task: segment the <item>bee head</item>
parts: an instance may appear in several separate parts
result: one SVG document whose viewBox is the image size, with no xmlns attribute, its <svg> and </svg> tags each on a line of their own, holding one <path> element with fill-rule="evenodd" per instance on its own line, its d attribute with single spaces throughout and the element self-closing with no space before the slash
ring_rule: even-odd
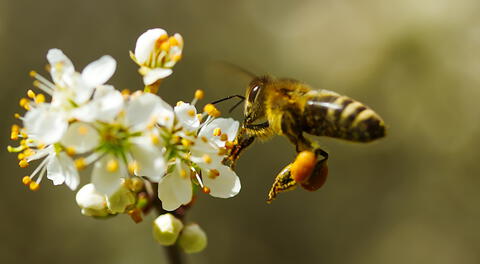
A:
<svg viewBox="0 0 480 264">
<path fill-rule="evenodd" d="M 246 100 L 244 112 L 245 119 L 245 123 L 250 124 L 257 120 L 261 119 L 265 117 L 265 88 L 271 81 L 269 77 L 257 77 L 251 81 L 247 89 L 246 96 Z"/>
</svg>

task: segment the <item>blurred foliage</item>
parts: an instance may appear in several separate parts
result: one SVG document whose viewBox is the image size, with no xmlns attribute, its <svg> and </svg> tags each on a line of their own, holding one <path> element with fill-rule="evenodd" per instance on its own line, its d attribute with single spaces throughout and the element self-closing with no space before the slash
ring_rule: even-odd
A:
<svg viewBox="0 0 480 264">
<path fill-rule="evenodd" d="M 479 263 L 480 221 L 479 164 L 477 160 L 479 140 L 480 58 L 480 2 L 473 0 L 384 1 L 380 0 L 235 1 L 154 0 L 120 1 L 1 0 L 0 5 L 0 76 L 2 80 L 0 110 L 2 114 L 0 147 L 6 150 L 13 113 L 19 111 L 17 101 L 32 85 L 27 73 L 32 69 L 40 70 L 46 63 L 44 56 L 50 47 L 62 48 L 80 68 L 107 52 L 120 62 L 112 83 L 119 89 L 141 87 L 141 80 L 128 56 L 128 50 L 134 48 L 136 37 L 147 28 L 160 27 L 183 34 L 186 42 L 184 58 L 159 92 L 170 103 L 191 98 L 194 89 L 206 89 L 205 103 L 227 95 L 243 93 L 246 82 L 234 74 L 210 66 L 218 61 L 228 61 L 256 73 L 296 78 L 312 85 L 346 94 L 371 106 L 382 115 L 389 127 L 387 138 L 373 144 L 363 145 L 323 138 L 319 139 L 330 153 L 330 177 L 325 187 L 314 193 L 298 190 L 282 195 L 270 206 L 263 202 L 275 174 L 294 157 L 294 150 L 283 137 L 253 147 L 241 159 L 238 168 L 243 188 L 238 196 L 230 200 L 215 199 L 202 195 L 189 217 L 201 224 L 209 237 L 209 246 L 205 252 L 188 257 L 191 263 L 388 263 Z M 164 253 L 151 236 L 151 217 L 137 226 L 124 216 L 102 222 L 82 216 L 74 201 L 74 194 L 64 186 L 56 187 L 46 180 L 38 193 L 27 192 L 20 180 L 26 171 L 17 167 L 15 157 L 4 150 L 1 154 L 2 182 L 0 230 L 3 235 L 0 251 L 4 263 L 162 263 Z"/>
</svg>

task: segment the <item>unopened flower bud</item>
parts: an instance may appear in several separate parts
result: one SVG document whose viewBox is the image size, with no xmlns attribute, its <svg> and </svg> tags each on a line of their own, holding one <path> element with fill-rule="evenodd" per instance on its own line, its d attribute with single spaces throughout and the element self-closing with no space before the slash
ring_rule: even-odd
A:
<svg viewBox="0 0 480 264">
<path fill-rule="evenodd" d="M 135 203 L 135 196 L 126 186 L 122 185 L 116 192 L 107 198 L 107 205 L 109 210 L 113 213 L 124 213 L 127 207 Z"/>
<path fill-rule="evenodd" d="M 84 186 L 77 192 L 76 197 L 76 201 L 78 205 L 82 210 L 82 214 L 88 216 L 93 216 L 100 217 L 108 215 L 107 206 L 107 202 L 105 196 L 97 191 L 92 183 L 91 183 Z"/>
<path fill-rule="evenodd" d="M 196 253 L 201 251 L 205 249 L 207 245 L 207 238 L 206 233 L 202 230 L 198 224 L 187 224 L 181 234 L 178 242 L 180 247 L 187 253 Z"/>
<path fill-rule="evenodd" d="M 173 245 L 176 241 L 180 233 L 183 228 L 183 223 L 178 219 L 169 213 L 161 215 L 154 220 L 153 227 L 153 235 L 156 241 L 160 244 L 166 246 Z"/>
</svg>

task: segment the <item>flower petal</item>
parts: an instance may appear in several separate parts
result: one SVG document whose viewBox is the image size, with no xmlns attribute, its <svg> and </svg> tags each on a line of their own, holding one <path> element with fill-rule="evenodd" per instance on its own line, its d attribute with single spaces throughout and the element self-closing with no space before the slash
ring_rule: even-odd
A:
<svg viewBox="0 0 480 264">
<path fill-rule="evenodd" d="M 23 120 L 24 125 L 26 129 L 28 135 L 33 139 L 39 140 L 42 144 L 49 144 L 53 143 L 58 142 L 67 130 L 68 123 L 65 116 L 62 112 L 53 111 L 45 104 L 42 105 L 27 112 Z"/>
<path fill-rule="evenodd" d="M 198 137 L 205 137 L 211 141 L 212 141 L 219 147 L 224 147 L 226 142 L 221 140 L 221 135 L 214 136 L 214 130 L 218 128 L 221 132 L 221 134 L 227 134 L 227 141 L 233 141 L 237 134 L 239 126 L 239 122 L 238 122 L 231 118 L 217 118 L 202 128 L 199 133 Z"/>
<path fill-rule="evenodd" d="M 126 170 L 122 164 L 113 156 L 108 155 L 98 160 L 100 161 L 95 162 L 92 173 L 92 182 L 95 186 L 95 189 L 104 194 L 109 196 L 116 192 L 120 186 L 122 182 L 121 178 L 126 175 Z M 117 162 L 118 167 L 114 170 L 109 170 L 108 166 L 107 166 L 109 162 Z"/>
<path fill-rule="evenodd" d="M 100 140 L 100 137 L 96 129 L 87 123 L 81 122 L 75 122 L 69 126 L 67 131 L 61 140 L 61 142 L 64 146 L 73 148 L 75 151 L 75 153 L 81 154 L 92 150 L 97 147 Z"/>
<path fill-rule="evenodd" d="M 189 175 L 189 171 L 187 167 L 183 165 L 177 166 L 175 170 L 171 173 L 162 178 L 158 185 L 158 196 L 162 203 L 162 208 L 168 211 L 172 211 L 183 205 L 187 204 L 191 201 L 192 197 L 192 184 Z M 182 169 L 187 174 L 182 176 Z"/>
<path fill-rule="evenodd" d="M 229 198 L 234 196 L 240 192 L 241 186 L 240 181 L 238 177 L 233 170 L 226 166 L 220 165 L 217 169 L 219 173 L 218 177 L 212 178 L 207 175 L 203 177 L 203 182 L 210 190 L 210 195 L 220 198 Z"/>
<path fill-rule="evenodd" d="M 174 111 L 177 118 L 179 122 L 179 125 L 188 130 L 195 130 L 199 128 L 200 122 L 199 118 L 197 116 L 197 112 L 195 106 L 191 105 L 188 103 L 182 103 L 182 104 L 175 106 Z"/>
<path fill-rule="evenodd" d="M 86 66 L 82 73 L 82 77 L 86 84 L 91 87 L 95 87 L 103 84 L 111 78 L 115 71 L 116 67 L 116 62 L 114 58 L 108 55 L 106 55 Z"/>
<path fill-rule="evenodd" d="M 67 75 L 72 74 L 74 71 L 74 67 L 70 59 L 59 49 L 50 49 L 47 54 L 47 61 L 48 59 L 50 66 L 51 64 L 51 68 L 50 70 L 52 78 L 56 84 L 64 84 L 63 81 L 63 77 Z"/>
<path fill-rule="evenodd" d="M 164 30 L 159 28 L 154 28 L 156 29 L 150 29 L 143 33 L 137 40 L 134 54 L 138 63 L 143 64 L 148 60 L 152 52 L 154 51 L 157 40 L 162 36 L 167 34 L 168 33 Z"/>
<path fill-rule="evenodd" d="M 171 69 L 159 68 L 149 70 L 143 77 L 143 80 L 145 85 L 150 85 L 161 79 L 163 79 L 167 77 L 172 74 L 173 71 Z"/>
<path fill-rule="evenodd" d="M 65 152 L 61 152 L 57 154 L 56 153 L 49 157 L 49 160 L 47 164 L 47 178 L 53 181 L 54 185 L 58 185 L 64 183 L 71 189 L 74 190 L 78 187 L 79 181 L 79 175 L 74 162 Z"/>
<path fill-rule="evenodd" d="M 149 178 L 152 182 L 158 182 L 163 177 L 166 172 L 166 166 L 165 161 L 161 152 L 159 148 L 151 143 L 148 138 L 146 141 L 139 144 L 132 144 L 131 151 L 133 158 L 138 164 L 138 168 L 135 172 L 135 175 L 140 176 L 145 176 Z"/>
<path fill-rule="evenodd" d="M 174 115 L 167 112 L 172 111 L 167 108 L 168 105 L 156 95 L 149 93 L 145 93 L 133 97 L 128 103 L 126 110 L 125 122 L 127 126 L 132 127 L 132 130 L 136 131 L 140 130 L 144 130 L 150 125 L 160 121 L 169 115 Z"/>
</svg>

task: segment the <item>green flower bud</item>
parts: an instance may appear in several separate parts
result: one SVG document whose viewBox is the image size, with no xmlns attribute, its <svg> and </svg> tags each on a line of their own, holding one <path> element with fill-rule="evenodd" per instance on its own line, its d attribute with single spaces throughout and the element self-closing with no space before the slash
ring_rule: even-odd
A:
<svg viewBox="0 0 480 264">
<path fill-rule="evenodd" d="M 162 245 L 167 246 L 175 244 L 180 232 L 183 228 L 183 223 L 178 219 L 169 213 L 161 215 L 154 220 L 153 225 L 153 235 L 155 239 L 158 243 Z"/>
<path fill-rule="evenodd" d="M 181 248 L 187 253 L 196 253 L 201 251 L 205 249 L 207 245 L 207 238 L 206 233 L 202 230 L 198 224 L 188 224 L 183 230 L 179 238 L 178 242 Z"/>
</svg>

